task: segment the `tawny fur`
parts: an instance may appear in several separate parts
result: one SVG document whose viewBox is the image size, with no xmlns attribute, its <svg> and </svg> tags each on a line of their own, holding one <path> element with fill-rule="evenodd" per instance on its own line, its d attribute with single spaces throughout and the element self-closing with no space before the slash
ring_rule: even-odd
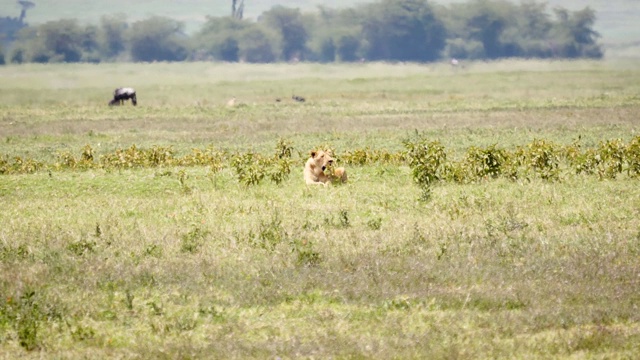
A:
<svg viewBox="0 0 640 360">
<path fill-rule="evenodd" d="M 305 164 L 304 173 L 304 178 L 307 185 L 311 185 L 316 184 L 325 186 L 333 182 L 347 182 L 347 175 L 346 171 L 343 167 L 335 168 L 332 167 L 334 160 L 332 157 L 330 152 L 321 150 L 311 151 L 310 157 Z"/>
</svg>

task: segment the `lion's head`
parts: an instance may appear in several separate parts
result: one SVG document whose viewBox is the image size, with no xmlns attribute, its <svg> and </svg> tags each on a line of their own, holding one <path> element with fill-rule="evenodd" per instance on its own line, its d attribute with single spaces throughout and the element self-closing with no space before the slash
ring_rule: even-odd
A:
<svg viewBox="0 0 640 360">
<path fill-rule="evenodd" d="M 324 172 L 329 167 L 333 166 L 334 160 L 330 151 L 320 150 L 315 150 L 311 152 L 311 157 L 314 162 L 316 167 L 320 169 Z"/>
</svg>

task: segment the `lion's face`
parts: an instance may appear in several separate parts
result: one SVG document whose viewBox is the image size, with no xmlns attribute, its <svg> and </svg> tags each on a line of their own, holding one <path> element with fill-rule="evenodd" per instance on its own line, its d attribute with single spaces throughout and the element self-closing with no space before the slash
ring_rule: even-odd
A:
<svg viewBox="0 0 640 360">
<path fill-rule="evenodd" d="M 311 157 L 313 158 L 315 165 L 319 168 L 324 172 L 327 168 L 332 166 L 334 161 L 329 151 L 317 150 L 319 151 L 312 151 L 311 153 Z"/>
</svg>

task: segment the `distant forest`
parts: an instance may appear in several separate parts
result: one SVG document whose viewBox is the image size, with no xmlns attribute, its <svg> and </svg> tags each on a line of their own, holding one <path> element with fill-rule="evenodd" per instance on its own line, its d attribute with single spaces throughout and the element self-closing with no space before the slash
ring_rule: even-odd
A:
<svg viewBox="0 0 640 360">
<path fill-rule="evenodd" d="M 425 0 L 383 0 L 346 9 L 319 8 L 317 12 L 303 13 L 299 9 L 277 6 L 263 13 L 254 21 L 243 19 L 243 1 L 231 0 L 229 17 L 208 17 L 206 23 L 192 35 L 185 34 L 183 23 L 167 17 L 152 17 L 129 23 L 124 15 L 103 16 L 98 24 L 81 25 L 77 19 L 63 19 L 29 27 L 27 10 L 36 4 L 21 0 L 22 11 L 19 17 L 0 18 L 0 63 L 99 62 L 208 61 L 264 63 L 293 61 L 332 62 L 383 61 L 430 62 L 445 59 L 495 59 L 511 57 L 536 58 L 601 58 L 604 52 L 597 41 L 599 34 L 592 29 L 596 19 L 595 11 L 587 7 L 576 12 L 561 8 L 548 9 L 545 3 L 526 1 L 516 4 L 503 0 L 477 0 L 445 6 L 433 5 Z"/>
</svg>

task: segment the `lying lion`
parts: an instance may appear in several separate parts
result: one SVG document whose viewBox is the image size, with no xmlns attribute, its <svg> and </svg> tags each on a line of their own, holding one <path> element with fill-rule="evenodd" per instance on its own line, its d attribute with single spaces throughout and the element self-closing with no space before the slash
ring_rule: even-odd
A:
<svg viewBox="0 0 640 360">
<path fill-rule="evenodd" d="M 305 164 L 304 173 L 304 178 L 307 185 L 316 184 L 327 186 L 329 183 L 338 181 L 343 183 L 347 181 L 347 175 L 345 169 L 342 167 L 336 168 L 332 168 L 334 160 L 331 155 L 331 151 L 315 150 L 311 152 L 310 157 Z M 324 172 L 328 170 L 328 174 Z"/>
</svg>

